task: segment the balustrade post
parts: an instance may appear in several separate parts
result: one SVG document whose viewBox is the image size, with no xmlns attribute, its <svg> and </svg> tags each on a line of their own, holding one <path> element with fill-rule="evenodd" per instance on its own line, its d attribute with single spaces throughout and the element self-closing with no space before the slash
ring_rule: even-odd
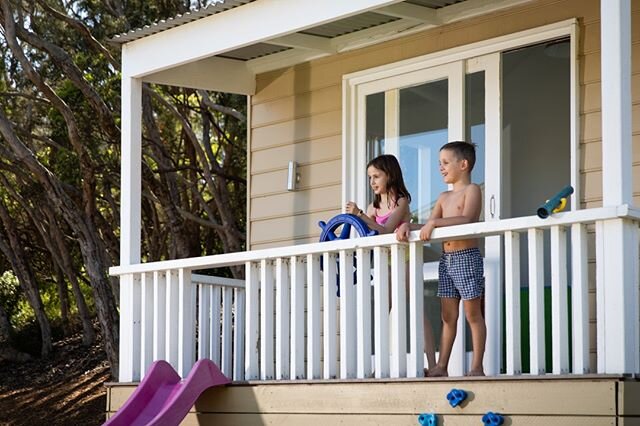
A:
<svg viewBox="0 0 640 426">
<path fill-rule="evenodd" d="M 246 323 L 245 346 L 245 380 L 252 380 L 258 379 L 259 373 L 259 350 L 258 346 L 259 340 L 259 300 L 258 296 L 259 292 L 259 272 L 257 266 L 251 262 L 247 262 L 245 275 L 246 279 Z"/>
<path fill-rule="evenodd" d="M 424 337 L 424 290 L 423 267 L 423 243 L 421 242 L 414 242 L 409 244 L 409 308 L 410 360 L 407 370 L 407 377 L 424 377 L 424 350 L 425 346 Z"/>
<path fill-rule="evenodd" d="M 138 274 L 125 274 L 120 277 L 120 321 L 119 368 L 119 382 L 131 382 L 140 380 L 140 279 Z"/>
<path fill-rule="evenodd" d="M 191 271 L 183 268 L 181 268 L 178 273 L 179 314 L 178 333 L 178 374 L 183 378 L 187 377 L 195 361 L 195 292 L 191 280 Z"/>
<path fill-rule="evenodd" d="M 153 274 L 149 273 L 142 273 L 140 285 L 141 287 L 141 304 L 140 308 L 141 312 L 140 336 L 141 346 L 141 355 L 140 359 L 141 365 L 140 369 L 141 379 L 144 378 L 146 371 L 153 361 L 153 338 L 154 298 L 153 293 L 154 287 Z"/>
</svg>

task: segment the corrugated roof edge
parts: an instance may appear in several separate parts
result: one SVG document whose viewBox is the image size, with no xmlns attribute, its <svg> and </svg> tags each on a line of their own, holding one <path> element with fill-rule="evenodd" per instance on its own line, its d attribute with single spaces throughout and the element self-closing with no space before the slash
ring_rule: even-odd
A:
<svg viewBox="0 0 640 426">
<path fill-rule="evenodd" d="M 192 11 L 152 23 L 152 24 L 113 36 L 108 42 L 120 45 L 126 43 L 148 36 L 200 19 L 244 5 L 255 0 L 217 0 L 216 2 L 208 5 L 200 9 Z"/>
</svg>

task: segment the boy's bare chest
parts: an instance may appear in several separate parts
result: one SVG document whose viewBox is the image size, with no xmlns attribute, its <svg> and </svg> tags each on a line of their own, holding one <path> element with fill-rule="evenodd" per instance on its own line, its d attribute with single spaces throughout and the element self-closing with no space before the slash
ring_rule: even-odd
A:
<svg viewBox="0 0 640 426">
<path fill-rule="evenodd" d="M 465 199 L 464 195 L 464 191 L 454 192 L 453 191 L 444 195 L 442 202 L 443 217 L 447 217 L 458 216 L 462 215 L 464 208 L 464 203 Z"/>
</svg>

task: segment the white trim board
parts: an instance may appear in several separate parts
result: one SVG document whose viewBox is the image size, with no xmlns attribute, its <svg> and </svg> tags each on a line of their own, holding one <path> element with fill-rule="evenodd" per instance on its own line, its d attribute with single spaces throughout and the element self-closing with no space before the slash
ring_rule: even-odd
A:
<svg viewBox="0 0 640 426">
<path fill-rule="evenodd" d="M 493 38 L 416 57 L 343 75 L 343 83 L 353 85 L 394 76 L 400 74 L 455 61 L 469 59 L 475 57 L 537 43 L 565 36 L 573 35 L 578 23 L 576 17 L 551 24 Z"/>
<path fill-rule="evenodd" d="M 433 67 L 495 53 L 566 36 L 571 38 L 572 63 L 571 68 L 571 95 L 572 95 L 570 124 L 571 128 L 571 182 L 575 189 L 572 200 L 579 200 L 580 192 L 578 186 L 579 181 L 578 168 L 579 149 L 578 110 L 578 69 L 576 53 L 577 19 L 573 18 L 555 23 L 482 41 L 429 54 L 344 75 L 343 80 L 343 153 L 342 169 L 344 185 L 342 192 L 342 206 L 350 199 L 357 199 L 359 184 L 358 173 L 364 174 L 357 166 L 363 161 L 358 161 L 363 154 L 364 147 L 357 147 L 356 136 L 362 132 L 364 113 L 356 110 L 359 93 L 358 87 L 364 85 Z M 574 207 L 579 203 L 571 202 Z"/>
</svg>

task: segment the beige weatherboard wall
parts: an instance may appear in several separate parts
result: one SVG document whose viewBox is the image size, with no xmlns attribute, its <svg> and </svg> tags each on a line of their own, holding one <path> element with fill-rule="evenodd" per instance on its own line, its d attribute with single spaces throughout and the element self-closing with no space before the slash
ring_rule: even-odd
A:
<svg viewBox="0 0 640 426">
<path fill-rule="evenodd" d="M 602 205 L 602 176 L 600 54 L 600 0 L 540 0 L 498 12 L 440 27 L 365 48 L 312 61 L 289 68 L 257 75 L 256 95 L 251 97 L 249 225 L 250 249 L 316 242 L 321 231 L 316 222 L 328 219 L 341 212 L 342 176 L 342 129 L 343 125 L 342 78 L 347 74 L 538 27 L 572 18 L 578 21 L 578 48 L 579 154 L 579 170 L 580 202 L 583 209 Z M 632 3 L 632 38 L 633 136 L 634 148 L 640 144 L 639 90 L 640 62 L 640 1 Z M 288 161 L 297 161 L 300 178 L 297 191 L 286 191 Z M 633 171 L 635 183 L 640 172 L 640 149 L 634 149 Z M 638 187 L 634 184 L 634 200 L 638 201 Z"/>
</svg>

